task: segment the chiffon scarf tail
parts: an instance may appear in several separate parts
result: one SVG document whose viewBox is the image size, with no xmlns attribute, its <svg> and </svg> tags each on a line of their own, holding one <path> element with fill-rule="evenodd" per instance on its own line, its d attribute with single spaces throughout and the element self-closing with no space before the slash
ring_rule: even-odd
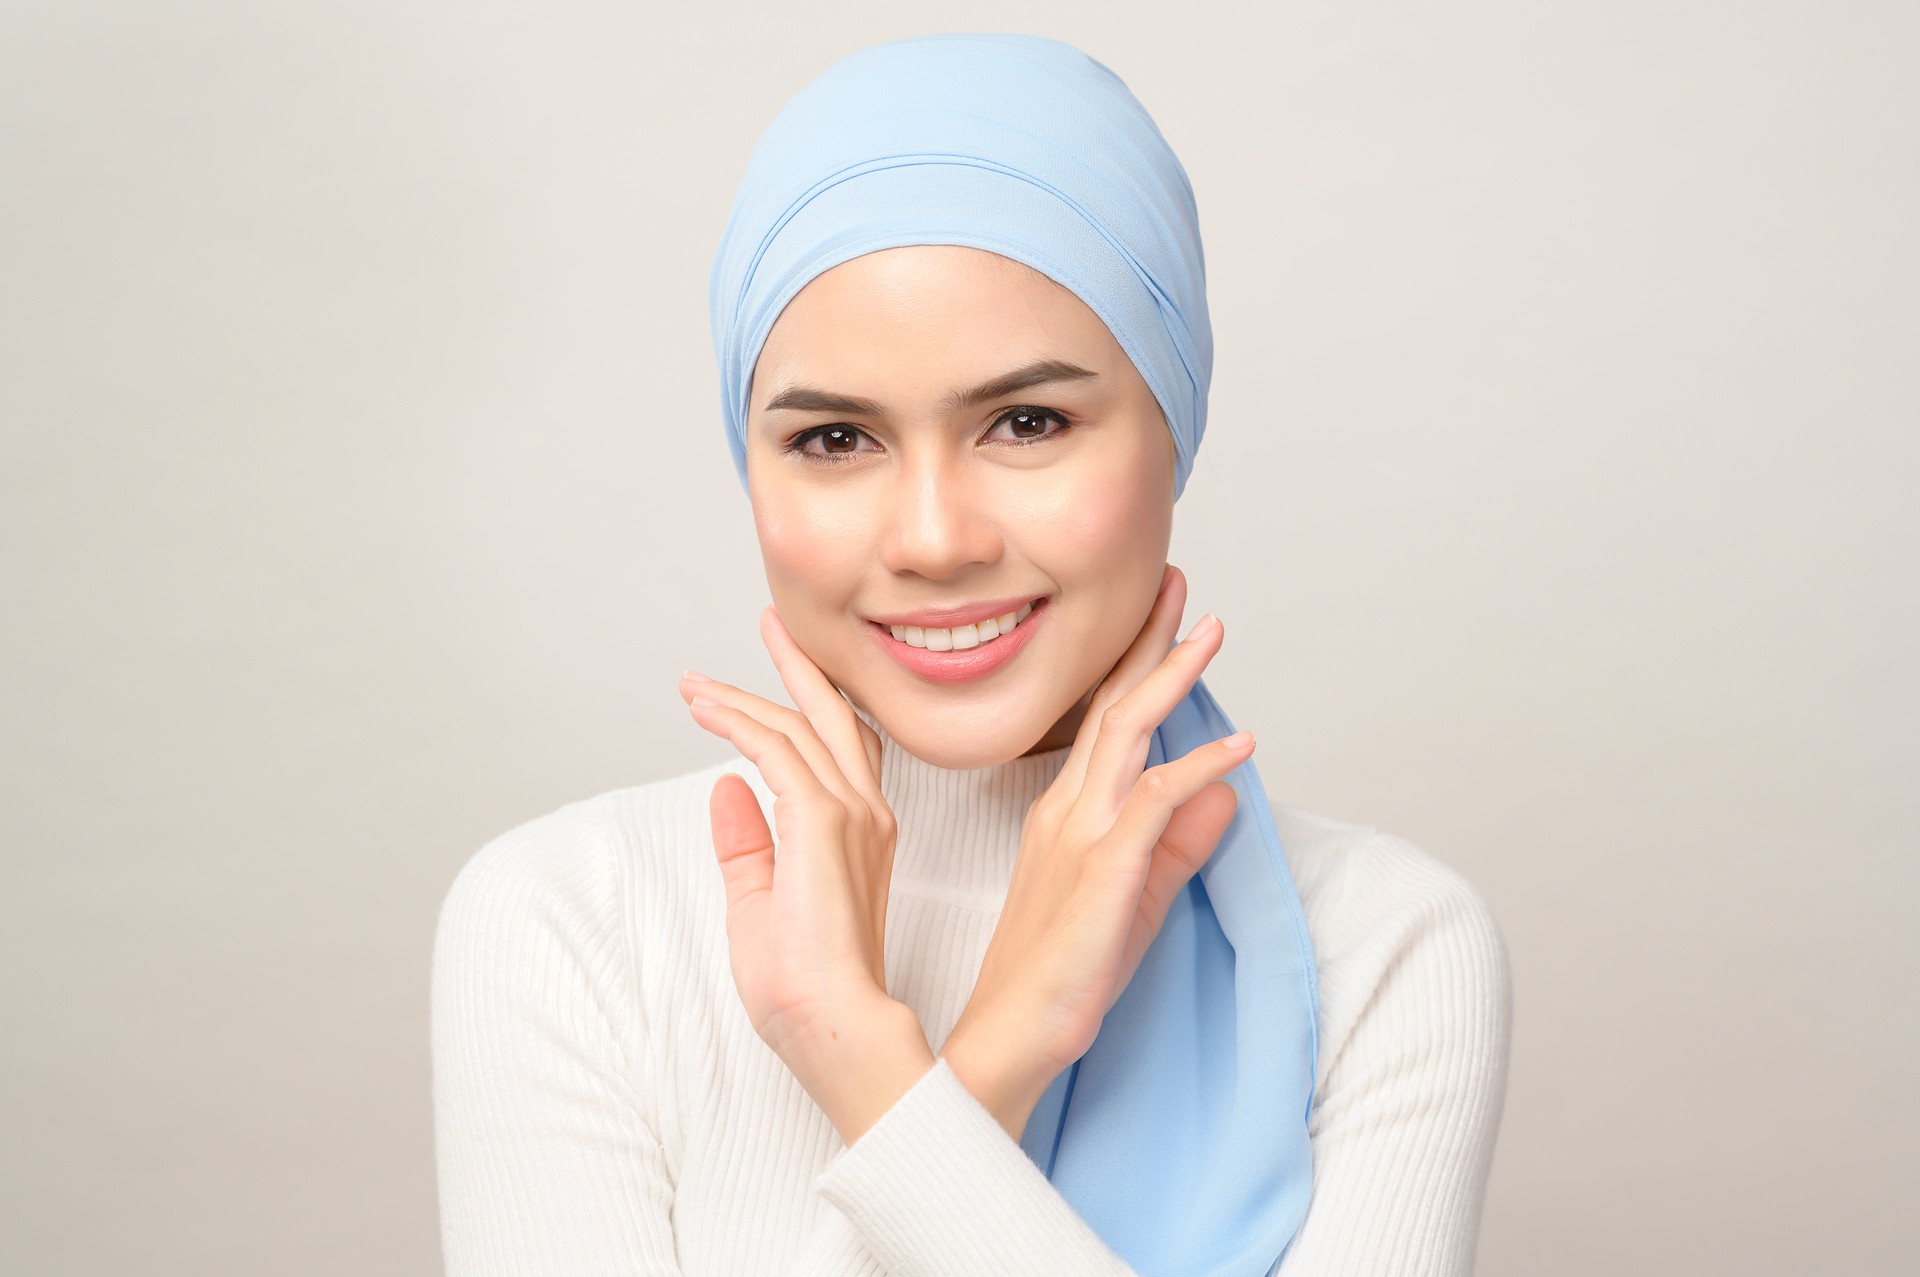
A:
<svg viewBox="0 0 1920 1277">
<path fill-rule="evenodd" d="M 1048 1087 L 1022 1135 L 1022 1148 L 1107 1244 L 1144 1277 L 1266 1277 L 1299 1229 L 1311 1196 L 1311 1152 L 1307 1129 L 1317 1071 L 1319 1007 L 1317 971 L 1303 912 L 1257 769 L 1250 758 L 1227 777 L 1239 796 L 1234 816 L 1213 854 L 1175 902 L 1134 976 L 1106 1017 L 1092 1048 Z M 1236 730 L 1202 679 L 1153 734 L 1148 766 L 1173 759 Z"/>
</svg>

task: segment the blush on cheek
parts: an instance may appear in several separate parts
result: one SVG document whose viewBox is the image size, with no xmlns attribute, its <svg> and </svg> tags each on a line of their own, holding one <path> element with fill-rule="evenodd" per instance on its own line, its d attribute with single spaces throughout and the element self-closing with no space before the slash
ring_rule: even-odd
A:
<svg viewBox="0 0 1920 1277">
<path fill-rule="evenodd" d="M 792 617 L 796 623 L 825 609 L 836 592 L 834 582 L 837 574 L 830 540 L 804 534 L 796 535 L 791 527 L 763 531 L 760 540 L 761 552 L 770 588 L 783 617 Z"/>
<path fill-rule="evenodd" d="M 1047 692 L 1054 715 L 1064 714 L 1106 674 L 1133 643 L 1157 596 L 1171 533 L 1172 494 L 1159 460 L 1149 453 L 1123 453 L 1077 470 L 1070 479 L 1053 485 L 1044 508 L 1031 508 L 1019 532 L 1022 549 L 1058 586 L 1061 609 L 1031 651 L 1045 654 Z"/>
<path fill-rule="evenodd" d="M 819 662 L 833 661 L 833 652 L 860 636 L 846 622 L 851 620 L 850 609 L 860 591 L 865 562 L 861 547 L 869 542 L 849 533 L 831 513 L 831 503 L 783 498 L 781 494 L 756 491 L 753 502 L 756 531 L 772 601 L 795 640 Z"/>
<path fill-rule="evenodd" d="M 1156 589 L 1170 539 L 1172 519 L 1172 496 L 1166 478 L 1153 455 L 1143 453 L 1114 457 L 1111 464 L 1092 467 L 1060 490 L 1035 547 L 1063 585 L 1097 586 L 1118 604 L 1123 602 L 1112 594 L 1134 579 L 1147 581 Z"/>
</svg>

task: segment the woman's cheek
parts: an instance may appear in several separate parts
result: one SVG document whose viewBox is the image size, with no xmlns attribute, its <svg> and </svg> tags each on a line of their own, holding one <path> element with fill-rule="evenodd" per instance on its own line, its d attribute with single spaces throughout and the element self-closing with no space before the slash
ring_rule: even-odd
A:
<svg viewBox="0 0 1920 1277">
<path fill-rule="evenodd" d="M 1035 552 L 1065 587 L 1069 577 L 1082 584 L 1100 581 L 1113 585 L 1136 575 L 1152 578 L 1156 588 L 1171 532 L 1171 496 L 1153 454 L 1127 452 L 1082 468 L 1070 483 L 1055 483 L 1047 512 L 1032 530 Z"/>
<path fill-rule="evenodd" d="M 828 618 L 841 611 L 859 590 L 858 567 L 849 548 L 863 543 L 843 535 L 831 521 L 820 518 L 819 503 L 784 499 L 779 493 L 755 492 L 753 509 L 760 550 L 774 604 L 801 647 L 817 652 L 823 642 L 831 641 L 823 631 L 831 628 Z"/>
</svg>

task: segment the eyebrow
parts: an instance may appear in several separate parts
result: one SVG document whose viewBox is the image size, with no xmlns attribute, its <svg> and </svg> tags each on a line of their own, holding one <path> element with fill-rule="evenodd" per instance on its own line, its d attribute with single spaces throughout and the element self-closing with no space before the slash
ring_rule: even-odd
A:
<svg viewBox="0 0 1920 1277">
<path fill-rule="evenodd" d="M 981 403 L 1041 384 L 1097 377 L 1097 373 L 1063 360 L 1042 359 L 1008 372 L 970 389 L 953 391 L 942 402 L 942 407 L 950 413 L 960 412 Z M 804 386 L 787 386 L 768 401 L 763 411 L 790 410 L 828 412 L 881 418 L 885 413 L 881 406 L 872 400 Z"/>
</svg>

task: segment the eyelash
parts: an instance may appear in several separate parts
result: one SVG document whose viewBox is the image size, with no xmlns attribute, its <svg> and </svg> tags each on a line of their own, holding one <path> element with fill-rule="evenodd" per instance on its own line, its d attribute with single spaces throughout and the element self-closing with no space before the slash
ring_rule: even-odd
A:
<svg viewBox="0 0 1920 1277">
<path fill-rule="evenodd" d="M 843 430 L 864 434 L 859 428 L 841 423 L 809 427 L 782 444 L 782 453 L 795 455 L 810 464 L 837 465 L 854 460 L 861 454 L 859 450 L 838 453 L 808 452 L 805 446 L 815 436 Z M 1059 428 L 1042 435 L 1001 441 L 1016 447 L 1024 447 L 1047 442 L 1062 436 L 1074 428 L 1074 422 L 1063 413 L 1035 405 L 1024 405 L 1011 408 L 994 419 L 992 425 L 996 427 L 1011 417 L 1022 415 L 1051 418 L 1059 423 Z"/>
</svg>

